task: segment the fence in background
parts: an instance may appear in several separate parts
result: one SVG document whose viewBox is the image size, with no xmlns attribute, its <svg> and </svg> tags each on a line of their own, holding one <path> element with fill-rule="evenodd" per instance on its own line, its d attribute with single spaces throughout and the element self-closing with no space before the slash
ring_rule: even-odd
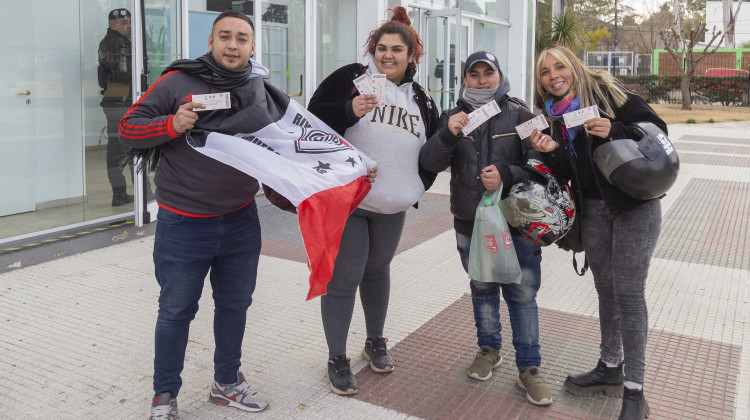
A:
<svg viewBox="0 0 750 420">
<path fill-rule="evenodd" d="M 707 76 L 697 75 L 692 77 L 690 86 L 691 104 L 705 104 L 739 106 L 750 106 L 750 74 L 742 74 L 737 76 Z M 682 96 L 680 88 L 681 76 L 646 75 L 642 76 L 617 76 L 618 80 L 649 103 L 682 103 Z"/>
</svg>

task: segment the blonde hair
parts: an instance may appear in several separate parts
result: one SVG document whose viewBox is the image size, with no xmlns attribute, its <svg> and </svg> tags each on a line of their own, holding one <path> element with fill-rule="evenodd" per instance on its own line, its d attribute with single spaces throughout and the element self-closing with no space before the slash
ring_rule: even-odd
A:
<svg viewBox="0 0 750 420">
<path fill-rule="evenodd" d="M 603 115 L 614 119 L 615 113 L 614 109 L 622 106 L 627 100 L 627 89 L 623 86 L 610 74 L 606 71 L 586 68 L 578 57 L 566 47 L 556 45 L 544 49 L 539 55 L 536 63 L 535 74 L 535 82 L 534 105 L 543 111 L 549 120 L 545 105 L 546 99 L 557 99 L 544 90 L 541 84 L 541 68 L 549 54 L 571 71 L 573 79 L 571 90 L 578 96 L 582 109 L 596 104 Z"/>
</svg>

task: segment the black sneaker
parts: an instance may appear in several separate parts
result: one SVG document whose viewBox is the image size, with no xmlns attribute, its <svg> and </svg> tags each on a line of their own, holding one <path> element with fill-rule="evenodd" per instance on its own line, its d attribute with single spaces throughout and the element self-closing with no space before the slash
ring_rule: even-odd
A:
<svg viewBox="0 0 750 420">
<path fill-rule="evenodd" d="M 128 195 L 127 193 L 115 193 L 114 195 L 113 193 L 112 206 L 116 207 L 131 203 L 133 203 L 134 199 L 132 195 Z"/>
<path fill-rule="evenodd" d="M 177 403 L 175 398 L 172 398 L 170 392 L 165 392 L 155 396 L 153 399 L 151 409 L 151 414 L 149 420 L 175 420 L 177 417 Z"/>
<path fill-rule="evenodd" d="M 356 381 L 351 371 L 350 364 L 350 359 L 345 355 L 340 355 L 328 360 L 327 374 L 329 381 L 331 391 L 339 395 L 354 395 L 357 391 Z"/>
<path fill-rule="evenodd" d="M 366 360 L 370 361 L 369 365 L 374 372 L 385 373 L 392 372 L 394 369 L 394 364 L 393 359 L 386 346 L 387 338 L 380 337 L 376 338 L 367 338 L 362 354 L 362 355 Z"/>
</svg>

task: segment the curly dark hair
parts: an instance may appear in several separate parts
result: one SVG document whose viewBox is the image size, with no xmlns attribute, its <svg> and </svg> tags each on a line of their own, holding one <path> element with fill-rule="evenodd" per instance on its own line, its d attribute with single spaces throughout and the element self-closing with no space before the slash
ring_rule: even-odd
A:
<svg viewBox="0 0 750 420">
<path fill-rule="evenodd" d="M 384 34 L 398 34 L 407 46 L 409 56 L 413 57 L 413 61 L 407 65 L 407 73 L 413 72 L 419 62 L 420 57 L 423 55 L 423 43 L 416 31 L 411 25 L 411 21 L 405 8 L 400 6 L 390 9 L 393 13 L 392 19 L 383 24 L 378 28 L 370 33 L 366 43 L 366 51 L 374 55 L 377 43 Z"/>
</svg>

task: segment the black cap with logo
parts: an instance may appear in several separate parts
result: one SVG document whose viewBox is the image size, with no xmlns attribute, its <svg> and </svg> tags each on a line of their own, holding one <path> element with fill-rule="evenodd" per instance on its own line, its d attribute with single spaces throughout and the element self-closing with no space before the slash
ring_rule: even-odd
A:
<svg viewBox="0 0 750 420">
<path fill-rule="evenodd" d="M 122 8 L 118 8 L 120 9 L 115 9 L 110 12 L 108 16 L 108 20 L 110 21 L 115 20 L 126 18 L 131 18 L 131 14 L 128 9 Z"/>
<path fill-rule="evenodd" d="M 488 52 L 484 51 L 478 51 L 473 53 L 467 58 L 466 63 L 464 69 L 464 74 L 468 73 L 476 62 L 485 62 L 491 66 L 493 70 L 498 71 L 500 67 L 497 58 L 492 54 Z"/>
</svg>

